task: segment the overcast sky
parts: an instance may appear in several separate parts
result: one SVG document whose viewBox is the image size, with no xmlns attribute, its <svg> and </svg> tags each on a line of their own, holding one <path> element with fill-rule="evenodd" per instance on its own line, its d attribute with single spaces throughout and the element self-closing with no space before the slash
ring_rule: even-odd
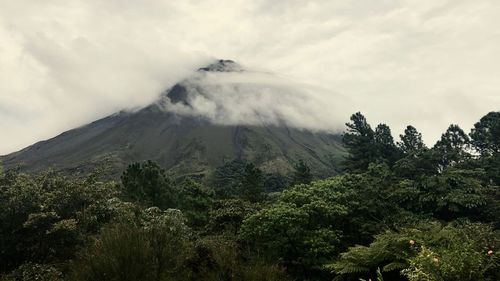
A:
<svg viewBox="0 0 500 281">
<path fill-rule="evenodd" d="M 321 116 L 335 127 L 341 127 L 351 113 L 361 110 L 374 126 L 380 122 L 388 123 L 396 137 L 408 123 L 421 131 L 428 144 L 433 144 L 450 123 L 458 123 L 467 131 L 483 114 L 500 108 L 500 0 L 334 0 L 316 1 L 294 0 L 283 1 L 243 0 L 144 1 L 92 0 L 79 1 L 57 0 L 0 0 L 0 154 L 8 153 L 119 110 L 149 104 L 163 90 L 214 58 L 233 59 L 251 68 L 269 71 L 305 85 L 321 94 Z M 341 95 L 348 102 L 339 107 Z"/>
</svg>

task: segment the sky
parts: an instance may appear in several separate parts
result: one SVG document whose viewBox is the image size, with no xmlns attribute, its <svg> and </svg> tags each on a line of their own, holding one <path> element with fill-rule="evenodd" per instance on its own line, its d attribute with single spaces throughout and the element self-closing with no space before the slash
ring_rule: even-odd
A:
<svg viewBox="0 0 500 281">
<path fill-rule="evenodd" d="M 254 93 L 251 103 L 253 109 L 273 114 L 277 111 L 297 126 L 340 130 L 353 112 L 362 111 L 374 128 L 379 123 L 389 124 L 396 138 L 409 123 L 420 131 L 428 145 L 432 145 L 452 122 L 458 124 L 467 131 L 487 112 L 500 110 L 500 2 L 496 0 L 296 0 L 282 1 L 246 0 L 194 0 L 188 1 L 152 0 L 147 1 L 99 0 L 70 1 L 64 0 L 0 0 L 0 155 L 9 153 L 120 110 L 144 106 L 156 100 L 161 92 L 216 58 L 232 59 L 249 69 L 276 75 L 280 82 L 265 82 L 280 87 L 276 92 L 273 87 L 249 88 L 269 90 L 271 94 Z M 253 82 L 253 75 L 241 78 L 250 84 L 262 83 L 262 76 Z M 287 80 L 295 87 L 282 87 Z M 227 102 L 243 103 L 239 100 L 228 98 Z M 278 106 L 282 96 L 286 106 Z M 289 95 L 283 89 L 294 89 Z"/>
</svg>

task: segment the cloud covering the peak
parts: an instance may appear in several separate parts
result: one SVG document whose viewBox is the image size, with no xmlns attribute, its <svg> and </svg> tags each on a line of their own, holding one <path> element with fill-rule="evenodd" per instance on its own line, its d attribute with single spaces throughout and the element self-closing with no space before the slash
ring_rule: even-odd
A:
<svg viewBox="0 0 500 281">
<path fill-rule="evenodd" d="M 208 0 L 186 1 L 152 0 L 148 1 L 88 0 L 62 1 L 0 0 L 0 155 L 14 151 L 33 143 L 125 108 L 144 106 L 156 100 L 160 93 L 216 58 L 232 59 L 250 68 L 280 74 L 279 80 L 262 74 L 242 75 L 217 75 L 207 78 L 214 88 L 230 94 L 198 97 L 195 109 L 224 123 L 224 111 L 233 120 L 248 122 L 250 116 L 262 116 L 263 120 L 282 120 L 306 127 L 340 129 L 354 111 L 362 111 L 373 125 L 380 122 L 388 123 L 396 136 L 410 123 L 422 132 L 426 141 L 431 145 L 450 123 L 457 123 L 467 130 L 483 115 L 490 111 L 500 109 L 500 56 L 498 51 L 500 44 L 500 3 L 496 0 L 385 0 L 381 1 L 351 0 L 268 1 L 264 0 Z M 225 111 L 212 110 L 221 104 L 227 104 Z"/>
<path fill-rule="evenodd" d="M 202 116 L 206 117 L 214 123 L 226 125 L 284 125 L 297 128 L 305 128 L 317 131 L 341 132 L 343 128 L 339 121 L 345 118 L 343 108 L 349 103 L 347 98 L 339 94 L 312 86 L 296 82 L 290 79 L 266 72 L 245 70 L 234 72 L 199 72 L 180 83 L 188 95 L 181 102 L 173 103 L 166 95 L 159 103 L 164 110 L 183 115 Z"/>
</svg>

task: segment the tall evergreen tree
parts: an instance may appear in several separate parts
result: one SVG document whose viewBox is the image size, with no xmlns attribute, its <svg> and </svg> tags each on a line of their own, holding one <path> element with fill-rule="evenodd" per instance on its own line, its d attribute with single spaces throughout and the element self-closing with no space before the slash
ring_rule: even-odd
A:
<svg viewBox="0 0 500 281">
<path fill-rule="evenodd" d="M 472 145 L 484 156 L 490 156 L 495 153 L 500 153 L 500 111 L 498 112 L 490 112 L 486 115 L 481 118 L 480 121 L 475 124 L 470 134 L 471 140 Z"/>
<path fill-rule="evenodd" d="M 364 116 L 359 111 L 350 117 L 351 122 L 346 123 L 347 129 L 343 136 L 343 143 L 349 153 L 344 162 L 344 169 L 351 172 L 362 172 L 368 168 L 369 163 L 376 161 L 377 155 L 377 150 L 374 144 L 374 132 Z"/>
<path fill-rule="evenodd" d="M 475 150 L 480 153 L 479 165 L 486 171 L 488 179 L 493 181 L 496 185 L 500 185 L 500 112 L 490 112 L 481 118 L 479 122 L 476 123 L 470 133 L 471 143 Z"/>
<path fill-rule="evenodd" d="M 247 200 L 251 202 L 260 202 L 263 198 L 264 187 L 263 184 L 263 175 L 261 170 L 252 163 L 246 163 L 243 174 L 241 179 L 240 186 L 239 190 L 242 198 Z"/>
<path fill-rule="evenodd" d="M 395 145 L 394 140 L 392 136 L 390 128 L 385 124 L 379 124 L 376 128 L 374 134 L 374 140 L 377 151 L 378 159 L 382 162 L 386 162 L 392 165 L 400 158 L 400 153 L 397 146 Z"/>
<path fill-rule="evenodd" d="M 442 169 L 450 166 L 462 161 L 466 159 L 469 154 L 465 151 L 469 147 L 470 140 L 467 134 L 457 125 L 452 124 L 448 128 L 446 132 L 442 134 L 441 139 L 437 142 L 433 148 L 433 151 L 437 161 L 441 168 Z"/>
<path fill-rule="evenodd" d="M 406 155 L 414 155 L 419 154 L 424 151 L 426 147 L 422 139 L 422 135 L 416 129 L 416 128 L 410 125 L 405 129 L 404 134 L 400 135 L 401 142 L 396 143 L 402 152 Z"/>
<path fill-rule="evenodd" d="M 293 180 L 292 184 L 294 185 L 299 184 L 307 184 L 311 182 L 313 177 L 312 176 L 311 171 L 308 165 L 301 159 L 295 166 L 295 170 L 293 176 Z"/>
<path fill-rule="evenodd" d="M 158 166 L 155 162 L 151 161 L 130 164 L 121 177 L 122 184 L 128 197 L 148 205 L 152 205 L 164 209 L 176 207 L 176 196 L 177 192 L 174 189 L 171 179 L 166 175 L 164 170 Z"/>
</svg>

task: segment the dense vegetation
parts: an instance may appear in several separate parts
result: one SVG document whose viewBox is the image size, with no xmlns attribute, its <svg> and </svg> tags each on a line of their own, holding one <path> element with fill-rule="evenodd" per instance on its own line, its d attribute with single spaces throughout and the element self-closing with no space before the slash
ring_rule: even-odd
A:
<svg viewBox="0 0 500 281">
<path fill-rule="evenodd" d="M 500 261 L 498 253 L 500 245 L 500 112 L 490 112 L 476 123 L 468 135 L 458 125 L 451 125 L 432 148 L 427 148 L 420 133 L 410 125 L 395 143 L 388 125 L 381 124 L 373 129 L 361 113 L 353 114 L 343 138 L 349 154 L 344 163 L 345 172 L 337 177 L 313 181 L 311 171 L 306 162 L 298 161 L 294 175 L 266 174 L 251 163 L 232 161 L 217 169 L 207 178 L 200 179 L 170 175 L 152 161 L 131 164 L 118 182 L 101 180 L 99 171 L 82 178 L 48 172 L 30 176 L 11 169 L 0 174 L 0 280 L 218 280 L 222 281 L 239 280 L 392 280 L 430 281 L 467 280 L 500 280 Z"/>
</svg>

